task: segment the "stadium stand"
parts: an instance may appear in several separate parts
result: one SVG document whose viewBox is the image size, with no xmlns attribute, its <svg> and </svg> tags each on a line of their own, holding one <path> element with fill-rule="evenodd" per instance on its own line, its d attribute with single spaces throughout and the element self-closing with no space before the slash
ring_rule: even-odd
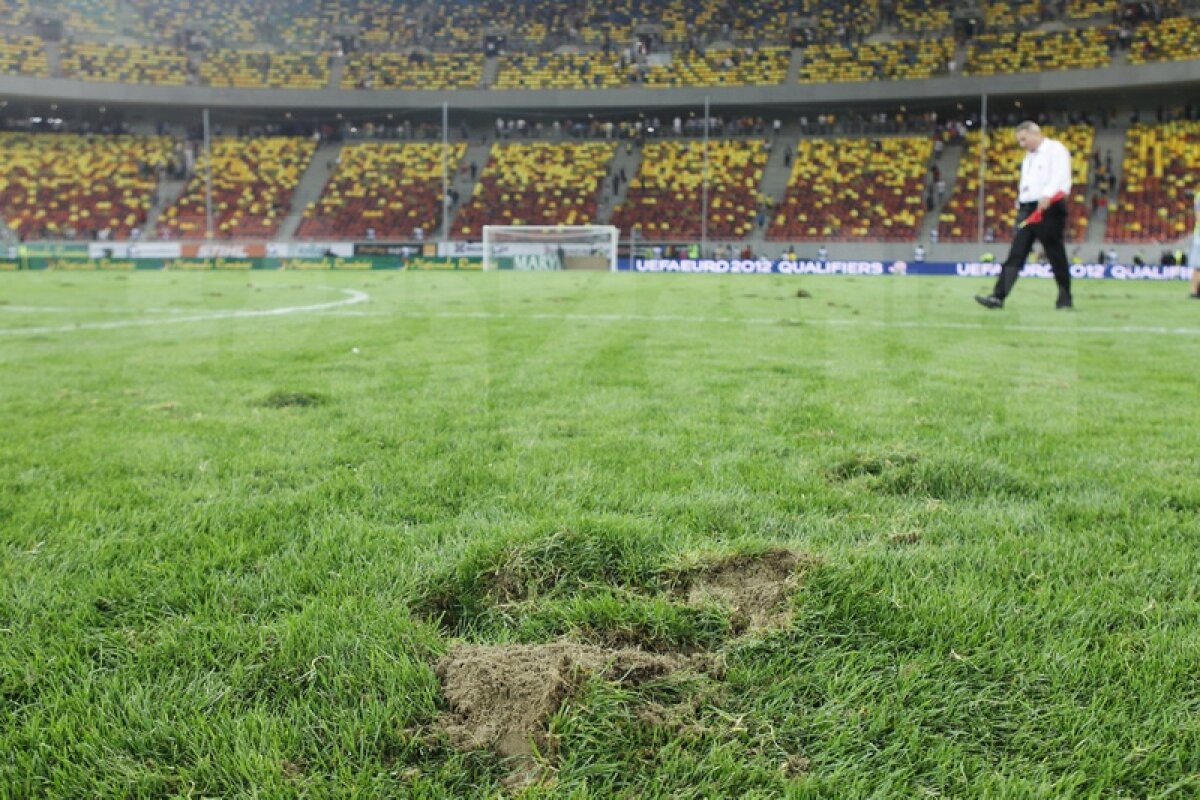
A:
<svg viewBox="0 0 1200 800">
<path fill-rule="evenodd" d="M 347 19 L 350 10 L 337 3 L 331 3 L 327 13 L 315 3 L 302 1 L 294 3 L 286 20 L 272 19 L 273 35 L 272 40 L 290 50 L 294 49 L 311 50 L 320 45 L 333 26 L 343 24 Z M 375 28 L 362 28 L 364 36 L 369 30 L 373 32 Z M 380 23 L 381 30 L 386 31 L 385 23 Z"/>
<path fill-rule="evenodd" d="M 139 37 L 177 43 L 186 30 L 203 30 L 213 45 L 234 47 L 251 45 L 258 41 L 260 23 L 268 27 L 267 20 L 290 19 L 290 4 L 282 0 L 126 0 L 132 12 L 132 34 Z"/>
<path fill-rule="evenodd" d="M 47 58 L 43 41 L 37 37 L 5 35 L 0 38 L 0 73 L 27 75 L 37 77 L 49 77 L 49 71 Z"/>
<path fill-rule="evenodd" d="M 207 52 L 200 65 L 199 75 L 202 82 L 215 87 L 233 87 L 240 88 L 265 86 L 270 63 L 270 55 L 264 52 L 234 51 L 215 50 Z"/>
<path fill-rule="evenodd" d="M 114 34 L 120 31 L 120 8 L 118 0 L 59 0 L 61 2 L 37 3 L 40 12 L 51 11 L 60 14 L 65 28 L 74 33 L 99 34 Z"/>
<path fill-rule="evenodd" d="M 778 85 L 786 80 L 790 58 L 789 51 L 782 47 L 767 47 L 756 50 L 711 50 L 703 54 L 692 52 L 676 53 L 668 65 L 652 65 L 642 73 L 641 82 L 650 87 L 715 86 L 747 86 Z"/>
<path fill-rule="evenodd" d="M 866 34 L 875 30 L 879 20 L 879 0 L 866 0 L 862 2 L 841 2 L 841 0 L 799 0 L 795 12 L 799 18 L 811 21 L 813 26 L 810 38 L 813 42 L 840 39 L 844 45 L 856 34 Z"/>
<path fill-rule="evenodd" d="M 408 6 L 405 22 L 414 21 L 420 29 L 419 41 L 424 45 L 460 50 L 479 45 L 486 31 L 502 31 L 516 44 L 535 47 L 544 44 L 553 33 L 558 40 L 564 40 L 569 30 L 573 29 L 577 32 L 588 29 L 601 4 L 565 4 L 549 0 L 525 0 L 515 3 L 504 0 L 446 0 L 428 6 L 414 2 Z M 375 0 L 375 8 L 382 9 L 390 5 L 384 0 Z"/>
<path fill-rule="evenodd" d="M 379 90 L 396 89 L 465 89 L 480 87 L 483 79 L 483 55 L 476 54 L 422 53 L 418 55 L 395 53 L 363 53 L 349 56 L 344 64 L 341 82 L 342 88 L 367 88 Z"/>
<path fill-rule="evenodd" d="M 1111 57 L 1104 33 L 1095 26 L 1064 31 L 987 34 L 977 37 L 968 46 L 964 74 L 977 75 L 1097 68 L 1110 65 Z"/>
<path fill-rule="evenodd" d="M 500 56 L 490 89 L 554 89 L 782 85 L 793 53 L 772 43 L 787 38 L 795 21 L 810 28 L 800 47 L 799 83 L 925 79 L 945 73 L 958 44 L 967 50 L 962 73 L 976 76 L 1106 67 L 1114 49 L 1129 47 L 1129 64 L 1200 58 L 1200 20 L 1181 16 L 1177 3 L 1129 18 L 1131 4 L 1112 0 L 984 2 L 987 33 L 959 40 L 949 35 L 955 4 L 949 0 L 890 0 L 860 4 L 818 0 L 760 0 L 744 8 L 722 0 L 623 0 L 566 4 L 551 0 L 446 0 L 435 5 L 414 0 L 88 0 L 0 0 L 13 32 L 0 36 L 0 66 L 6 73 L 48 77 L 53 59 L 42 39 L 24 33 L 45 8 L 69 28 L 58 59 L 63 77 L 97 82 L 279 89 L 325 89 L 336 71 L 342 89 L 480 89 L 487 62 L 479 51 L 484 32 L 503 32 L 524 53 Z M 567 145 L 542 141 L 544 117 L 532 116 L 519 144 L 499 145 L 453 229 L 454 236 L 477 235 L 481 222 L 594 223 L 615 138 L 641 144 L 645 159 L 613 221 L 647 239 L 680 239 L 699 234 L 698 144 L 660 139 L 703 133 L 695 112 L 687 112 L 686 132 L 648 113 L 635 123 L 607 111 L 553 130 L 553 138 L 607 138 L 603 151 L 572 152 Z M 872 139 L 800 140 L 784 199 L 776 209 L 757 194 L 766 160 L 758 142 L 726 142 L 728 135 L 765 135 L 762 121 L 741 131 L 713 128 L 710 236 L 750 236 L 766 205 L 769 240 L 902 240 L 917 235 L 930 140 Z M 441 185 L 436 145 L 352 144 L 321 198 L 306 211 L 300 230 L 308 237 L 359 236 L 371 227 L 379 237 L 407 237 L 418 227 L 431 232 Z M 1110 239 L 1131 242 L 1175 237 L 1181 220 L 1177 197 L 1186 181 L 1168 156 L 1196 145 L 1191 133 L 1142 126 L 1130 132 L 1124 194 L 1111 198 Z M 262 140 L 246 140 L 241 156 L 228 141 L 220 147 L 218 227 L 220 236 L 261 236 L 276 228 L 292 195 L 278 187 L 297 179 L 312 150 L 250 153 Z M 951 194 L 937 226 L 941 241 L 974 241 L 979 215 L 999 239 L 1008 235 L 1019 153 L 1005 130 L 991 140 L 985 209 L 976 209 L 978 138 L 969 134 L 959 176 L 946 176 Z M 1078 173 L 1069 239 L 1080 240 L 1087 231 L 1086 182 L 1093 130 L 1078 125 L 1066 132 Z M 835 135 L 924 130 L 901 119 L 890 128 L 847 106 L 820 114 L 812 132 Z M 194 236 L 203 231 L 203 209 L 194 196 L 163 215 L 163 227 Z M 338 57 L 332 33 L 356 29 L 359 49 Z M 147 41 L 103 41 L 119 20 Z M 562 43 L 598 45 L 586 52 L 550 52 Z M 214 45 L 184 48 L 196 30 Z M 543 208 L 533 201 L 537 190 L 553 196 Z M 813 109 L 806 108 L 801 125 L 806 134 Z M 1086 23 L 1059 31 L 1066 19 Z M 275 170 L 294 173 L 280 184 Z M 917 37 L 888 39 L 894 30 Z"/>
<path fill-rule="evenodd" d="M 120 0 L 38 0 L 34 2 L 27 0 L 0 0 L 0 25 L 19 27 L 27 26 L 39 19 L 61 21 L 66 31 L 73 34 L 112 34 L 120 32 Z"/>
<path fill-rule="evenodd" d="M 749 40 L 757 43 L 786 40 L 790 30 L 792 3 L 787 0 L 761 0 L 757 3 L 736 5 L 719 0 L 715 4 L 718 9 L 714 21 L 720 24 L 728 24 L 735 37 L 740 40 Z"/>
<path fill-rule="evenodd" d="M 776 209 L 768 234 L 771 240 L 815 241 L 854 240 L 907 241 L 915 238 L 924 213 L 922 198 L 927 165 L 932 152 L 931 137 L 902 136 L 877 138 L 804 138 L 798 143 L 791 175 L 783 200 Z"/>
<path fill-rule="evenodd" d="M 420 5 L 406 2 L 389 2 L 385 0 L 375 0 L 371 2 L 358 2 L 345 18 L 360 26 L 363 41 L 370 48 L 391 48 L 438 44 L 438 33 L 443 29 L 435 22 L 430 32 L 423 29 L 419 21 L 420 17 L 416 10 Z M 469 42 L 455 39 L 450 42 L 441 43 L 455 49 L 460 49 Z M 342 17 L 338 16 L 333 21 L 335 25 Z M 442 8 L 440 3 L 435 8 Z"/>
<path fill-rule="evenodd" d="M 330 79 L 329 57 L 323 54 L 311 53 L 291 53 L 215 50 L 207 53 L 200 67 L 199 74 L 203 82 L 214 87 L 312 89 L 326 88 Z"/>
<path fill-rule="evenodd" d="M 612 88 L 640 83 L 650 87 L 778 85 L 786 79 L 790 56 L 787 48 L 770 47 L 757 50 L 744 50 L 733 48 L 714 49 L 703 54 L 692 51 L 676 52 L 667 64 L 632 64 L 611 53 L 520 55 L 503 57 L 495 84 L 496 88 L 546 89 L 551 88 Z"/>
<path fill-rule="evenodd" d="M 272 0 L 252 6 L 245 0 L 230 3 L 227 18 L 222 18 L 215 0 L 169 0 L 164 5 L 147 0 L 131 0 L 138 17 L 137 35 L 172 39 L 190 24 L 212 32 L 217 42 L 226 46 L 248 45 L 260 41 L 310 48 L 338 26 L 356 29 L 368 50 L 386 50 L 417 45 L 459 53 L 478 45 L 487 31 L 502 32 L 518 49 L 547 49 L 557 44 L 613 45 L 632 41 L 635 24 L 654 25 L 659 43 L 683 44 L 702 33 L 706 41 L 781 42 L 789 35 L 790 0 L 764 0 L 736 8 L 724 0 L 625 0 L 566 4 L 552 0 L 525 0 L 517 4 L 500 0 L 447 0 L 434 4 L 403 0 Z M 806 0 L 805 7 L 814 9 L 833 32 L 839 21 L 854 18 L 845 5 L 822 0 Z"/>
<path fill-rule="evenodd" d="M 1006 240 L 1011 233 L 1016 211 L 1019 175 L 1024 153 L 1016 143 L 1010 128 L 989 135 L 986 178 L 984 184 L 984 224 L 985 238 L 989 230 L 998 240 Z M 977 241 L 979 210 L 978 206 L 980 149 L 981 136 L 973 130 L 967 137 L 967 146 L 961 161 L 950 198 L 939 218 L 938 232 L 940 241 Z M 1092 127 L 1084 125 L 1074 125 L 1058 131 L 1052 126 L 1043 126 L 1046 136 L 1061 140 L 1070 150 L 1072 158 L 1072 189 L 1067 230 L 1064 237 L 1067 242 L 1082 242 L 1086 236 L 1090 213 L 1086 201 L 1095 133 Z"/>
<path fill-rule="evenodd" d="M 1159 125 L 1133 125 L 1126 134 L 1121 194 L 1110 214 L 1106 238 L 1115 242 L 1174 241 L 1192 232 L 1194 195 L 1200 188 L 1200 121 L 1178 121 Z"/>
<path fill-rule="evenodd" d="M 1000 0 L 986 3 L 984 18 L 988 31 L 1005 31 L 1020 27 L 1027 27 L 1040 20 L 1043 5 L 1037 0 L 1020 0 L 1016 3 L 1011 0 Z"/>
<path fill-rule="evenodd" d="M 896 4 L 895 14 L 898 25 L 902 30 L 910 32 L 926 32 L 943 31 L 951 27 L 952 22 L 949 5 L 943 0 L 903 0 Z"/>
<path fill-rule="evenodd" d="M 697 142 L 661 141 L 645 144 L 641 168 L 631 180 L 626 200 L 613 211 L 612 222 L 626 235 L 636 229 L 640 239 L 652 241 L 694 238 L 701 235 L 704 166 L 703 145 Z M 707 234 L 713 238 L 738 239 L 746 237 L 754 228 L 759 201 L 758 190 L 767 161 L 766 142 L 760 139 L 710 140 L 708 147 L 709 188 Z"/>
<path fill-rule="evenodd" d="M 1119 0 L 1067 0 L 1066 7 L 1066 16 L 1073 20 L 1084 20 L 1099 17 L 1111 19 L 1117 14 L 1119 7 Z"/>
<path fill-rule="evenodd" d="M 507 30 L 518 43 L 535 46 L 557 43 L 610 44 L 630 42 L 633 38 L 635 24 L 655 26 L 662 42 L 676 44 L 693 41 L 699 31 L 705 33 L 708 40 L 781 41 L 787 37 L 791 4 L 786 0 L 764 0 L 735 7 L 724 0 L 618 0 L 614 2 L 565 4 L 551 0 L 533 0 L 516 4 L 499 0 L 470 3 L 455 1 L 438 4 L 437 16 L 432 25 L 446 43 L 460 45 L 479 41 L 484 28 Z"/>
<path fill-rule="evenodd" d="M 64 45 L 60 64 L 63 77 L 100 82 L 169 85 L 186 85 L 188 73 L 188 61 L 186 53 L 179 49 L 161 46 L 116 45 L 80 42 Z"/>
<path fill-rule="evenodd" d="M 706 31 L 713 40 L 737 40 L 758 42 L 781 40 L 787 35 L 789 19 L 788 13 L 795 5 L 782 0 L 763 0 L 759 2 L 735 5 L 721 0 L 672 0 L 664 3 L 654 20 L 663 26 L 663 40 L 672 43 L 683 43 L 692 39 L 696 31 Z"/>
<path fill-rule="evenodd" d="M 574 89 L 619 87 L 627 83 L 628 68 L 623 68 L 618 57 L 612 54 L 588 53 L 584 54 L 551 54 L 506 56 L 501 59 L 494 87 L 501 89 L 546 89 L 551 88 Z"/>
<path fill-rule="evenodd" d="M 274 235 L 290 207 L 292 195 L 316 148 L 312 138 L 265 137 L 256 139 L 218 138 L 212 143 L 212 199 L 214 214 L 214 235 L 221 238 L 268 238 Z M 171 236 L 194 239 L 204 237 L 206 225 L 206 166 L 202 160 L 179 200 L 164 212 L 158 223 L 159 230 Z"/>
<path fill-rule="evenodd" d="M 30 22 L 32 14 L 32 6 L 30 0 L 0 0 L 0 17 L 10 26 L 24 26 Z"/>
<path fill-rule="evenodd" d="M 517 41 L 530 45 L 540 45 L 547 41 L 548 37 L 557 32 L 565 32 L 577 25 L 578 7 L 549 0 L 527 0 L 521 4 L 503 3 L 490 3 L 485 19 L 502 20 Z"/>
<path fill-rule="evenodd" d="M 1140 64 L 1200 58 L 1200 22 L 1193 18 L 1183 17 L 1177 17 L 1164 20 L 1158 25 L 1148 24 L 1137 27 L 1129 55 L 1129 63 Z"/>
<path fill-rule="evenodd" d="M 906 40 L 867 44 L 852 49 L 836 43 L 812 45 L 805 49 L 804 60 L 799 73 L 800 83 L 816 83 L 928 78 L 946 71 L 947 64 L 954 52 L 954 41 L 950 36 L 924 41 Z"/>
<path fill-rule="evenodd" d="M 412 239 L 418 228 L 432 235 L 442 223 L 439 212 L 442 198 L 442 145 L 429 143 L 396 143 L 362 142 L 347 145 L 342 149 L 341 161 L 319 199 L 307 208 L 297 235 L 301 238 L 366 238 L 370 234 L 381 240 Z M 451 176 L 457 170 L 466 150 L 465 143 L 449 145 L 448 169 Z"/>
<path fill-rule="evenodd" d="M 164 137 L 10 133 L 0 133 L 0 161 L 5 167 L 0 173 L 0 208 L 10 227 L 22 238 L 96 238 L 103 230 L 113 239 L 125 237 L 145 222 L 157 183 L 156 170 L 166 164 L 172 152 L 173 141 Z"/>
<path fill-rule="evenodd" d="M 480 238 L 483 224 L 582 225 L 595 223 L 604 178 L 615 151 L 614 143 L 600 142 L 574 143 L 525 142 L 519 143 L 497 143 L 492 146 L 487 164 L 470 200 L 461 209 L 452 229 L 452 239 Z"/>
<path fill-rule="evenodd" d="M 434 5 L 432 15 L 426 15 L 425 34 L 424 39 L 435 46 L 454 48 L 465 48 L 480 42 L 487 27 L 512 30 L 520 21 L 522 5 L 491 0 L 476 2 L 472 0 L 450 0 Z"/>
<path fill-rule="evenodd" d="M 272 53 L 266 86 L 284 88 L 317 89 L 328 87 L 330 80 L 329 56 L 323 54 L 313 53 Z"/>
</svg>

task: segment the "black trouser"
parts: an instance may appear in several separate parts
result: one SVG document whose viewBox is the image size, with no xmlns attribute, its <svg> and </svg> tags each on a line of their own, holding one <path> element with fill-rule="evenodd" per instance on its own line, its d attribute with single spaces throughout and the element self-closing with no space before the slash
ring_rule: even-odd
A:
<svg viewBox="0 0 1200 800">
<path fill-rule="evenodd" d="M 1033 247 L 1035 239 L 1041 242 L 1058 286 L 1060 299 L 1070 298 L 1070 275 L 1069 264 L 1063 240 L 1066 217 L 1066 202 L 1061 200 L 1047 207 L 1041 221 L 1021 227 L 1021 223 L 1037 208 L 1037 203 L 1021 203 L 1017 220 L 1018 228 L 992 294 L 1002 300 L 1009 295 Z"/>
</svg>

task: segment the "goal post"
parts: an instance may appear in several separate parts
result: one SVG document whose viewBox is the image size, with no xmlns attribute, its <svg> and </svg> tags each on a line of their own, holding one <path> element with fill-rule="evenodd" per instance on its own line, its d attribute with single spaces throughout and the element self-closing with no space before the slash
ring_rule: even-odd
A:
<svg viewBox="0 0 1200 800">
<path fill-rule="evenodd" d="M 485 225 L 483 229 L 483 270 L 505 269 L 520 271 L 552 271 L 572 269 L 617 270 L 618 227 L 609 225 L 573 226 Z"/>
</svg>

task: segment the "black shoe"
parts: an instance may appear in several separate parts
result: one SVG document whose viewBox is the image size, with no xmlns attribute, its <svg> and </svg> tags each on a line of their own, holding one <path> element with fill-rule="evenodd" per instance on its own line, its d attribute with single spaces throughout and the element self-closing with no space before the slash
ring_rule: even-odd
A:
<svg viewBox="0 0 1200 800">
<path fill-rule="evenodd" d="M 1194 299 L 1200 299 L 1200 293 L 1195 293 L 1197 294 L 1189 294 L 1189 298 Z"/>
<path fill-rule="evenodd" d="M 991 309 L 1002 309 L 1004 304 L 1004 300 L 993 295 L 975 295 L 974 298 L 976 302 L 985 307 Z"/>
<path fill-rule="evenodd" d="M 1057 301 L 1055 307 L 1057 310 L 1068 309 L 1073 309 L 1073 301 L 1071 297 L 1062 298 L 1060 297 Z"/>
</svg>

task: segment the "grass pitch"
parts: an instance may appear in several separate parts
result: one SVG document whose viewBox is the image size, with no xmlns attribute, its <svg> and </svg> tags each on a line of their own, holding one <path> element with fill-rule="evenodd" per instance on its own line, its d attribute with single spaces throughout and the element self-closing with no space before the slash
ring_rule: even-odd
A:
<svg viewBox="0 0 1200 800">
<path fill-rule="evenodd" d="M 0 798 L 275 797 L 1184 797 L 1200 794 L 1200 421 L 1195 396 L 1200 307 L 1181 284 L 1078 283 L 1076 313 L 1054 312 L 1051 282 L 1023 280 L 1003 312 L 980 310 L 969 297 L 988 286 L 963 279 L 633 275 L 20 273 L 0 277 Z M 583 681 L 547 723 L 548 751 L 522 781 L 496 752 L 458 750 L 438 726 L 447 706 L 433 664 L 454 645 L 564 642 L 708 653 L 724 663 L 720 674 L 670 677 L 629 687 L 601 679 Z M 810 558 L 784 628 L 745 636 L 719 605 L 685 610 L 658 592 L 668 575 L 697 559 L 783 547 Z"/>
</svg>

